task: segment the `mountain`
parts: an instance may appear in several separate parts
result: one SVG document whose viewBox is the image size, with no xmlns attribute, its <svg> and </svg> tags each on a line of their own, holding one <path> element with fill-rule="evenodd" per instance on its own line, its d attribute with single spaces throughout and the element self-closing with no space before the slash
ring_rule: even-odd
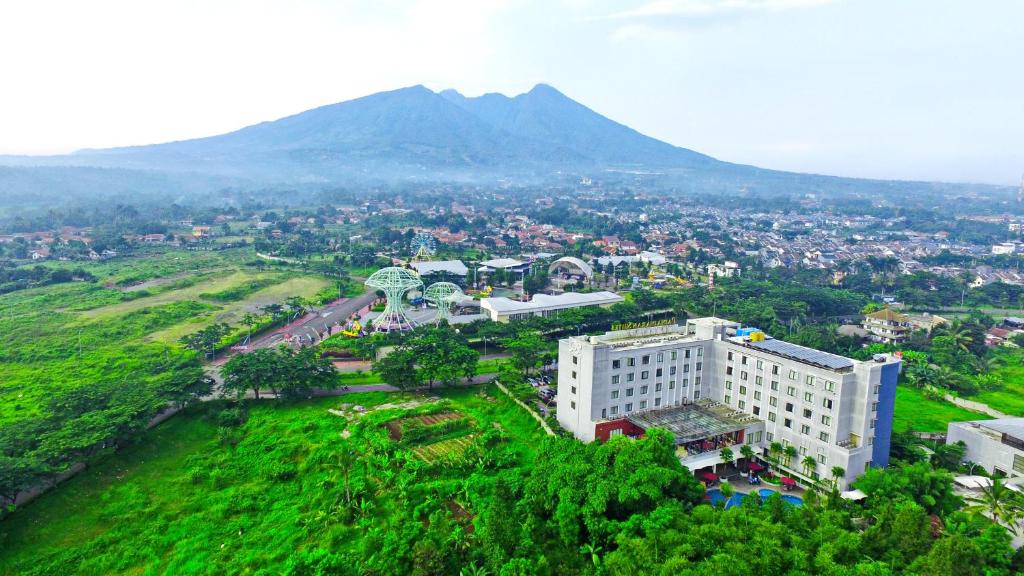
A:
<svg viewBox="0 0 1024 576">
<path fill-rule="evenodd" d="M 451 90 L 437 93 L 418 85 L 321 107 L 274 121 L 261 123 L 222 135 L 153 145 L 79 151 L 71 155 L 41 159 L 10 159 L 5 163 L 120 168 L 197 173 L 274 182 L 326 182 L 372 174 L 402 176 L 436 174 L 465 178 L 528 175 L 536 176 L 576 170 L 709 167 L 720 163 L 710 157 L 650 138 L 594 112 L 547 85 L 539 85 L 528 92 L 512 98 L 493 93 L 471 99 Z"/>
<path fill-rule="evenodd" d="M 161 188 L 204 189 L 225 184 L 236 189 L 410 182 L 470 182 L 492 184 L 500 180 L 522 183 L 572 182 L 584 175 L 627 183 L 657 180 L 660 189 L 681 192 L 843 193 L 865 191 L 963 191 L 966 186 L 864 180 L 774 171 L 726 162 L 651 138 L 601 115 L 547 85 L 541 84 L 515 98 L 491 93 L 470 99 L 451 89 L 436 93 L 422 86 L 403 88 L 329 105 L 221 135 L 153 145 L 82 150 L 70 155 L 47 157 L 0 157 L 0 165 L 41 168 L 33 171 L 0 171 L 0 197 L 10 185 L 26 191 L 34 174 L 53 187 L 50 192 L 75 193 L 78 188 L 53 184 L 74 180 L 74 168 L 116 169 L 120 172 L 88 172 L 83 175 L 90 183 L 106 174 L 117 179 L 118 189 L 130 189 L 133 181 L 141 189 L 152 190 L 156 181 Z M 59 167 L 63 171 L 48 174 L 42 167 Z"/>
</svg>

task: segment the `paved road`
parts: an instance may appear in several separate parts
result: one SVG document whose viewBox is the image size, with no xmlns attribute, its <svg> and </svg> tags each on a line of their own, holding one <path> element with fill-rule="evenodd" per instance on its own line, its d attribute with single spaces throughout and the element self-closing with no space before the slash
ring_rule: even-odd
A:
<svg viewBox="0 0 1024 576">
<path fill-rule="evenodd" d="M 315 341 L 330 328 L 336 325 L 344 324 L 351 315 L 369 306 L 377 298 L 372 290 L 352 299 L 341 299 L 327 305 L 284 327 L 264 336 L 257 338 L 251 345 L 256 348 L 268 347 L 282 343 L 286 334 L 300 337 L 304 344 L 308 344 L 311 337 Z"/>
</svg>

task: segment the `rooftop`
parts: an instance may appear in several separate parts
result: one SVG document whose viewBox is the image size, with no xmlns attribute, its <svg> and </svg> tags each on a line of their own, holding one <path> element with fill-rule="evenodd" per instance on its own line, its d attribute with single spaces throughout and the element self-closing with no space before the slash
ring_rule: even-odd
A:
<svg viewBox="0 0 1024 576">
<path fill-rule="evenodd" d="M 745 415 L 730 410 L 722 406 L 703 406 L 695 404 L 685 405 L 634 413 L 627 417 L 630 422 L 646 430 L 655 427 L 667 430 L 675 436 L 677 443 L 685 443 L 740 430 L 745 428 Z"/>
<path fill-rule="evenodd" d="M 741 337 L 735 337 L 728 339 L 732 342 L 808 364 L 836 371 L 852 369 L 855 361 L 845 357 L 786 342 L 772 338 L 767 338 L 761 341 L 754 341 Z"/>
<path fill-rule="evenodd" d="M 558 295 L 537 294 L 529 302 L 523 302 L 503 297 L 481 298 L 481 305 L 497 312 L 523 312 L 546 308 L 612 304 L 625 301 L 622 297 L 612 292 L 601 291 L 589 293 L 575 293 L 569 292 Z"/>
<path fill-rule="evenodd" d="M 499 258 L 481 262 L 482 267 L 495 269 L 500 268 L 512 268 L 525 265 L 527 263 L 511 258 Z"/>
<path fill-rule="evenodd" d="M 427 275 L 438 272 L 445 272 L 461 276 L 467 275 L 468 269 L 466 265 L 460 260 L 449 260 L 447 261 L 430 261 L 414 262 L 410 265 L 421 275 Z"/>
</svg>

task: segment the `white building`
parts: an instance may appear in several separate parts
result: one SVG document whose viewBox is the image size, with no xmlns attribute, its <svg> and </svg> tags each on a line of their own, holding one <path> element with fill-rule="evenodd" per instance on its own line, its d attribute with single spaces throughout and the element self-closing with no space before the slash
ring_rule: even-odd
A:
<svg viewBox="0 0 1024 576">
<path fill-rule="evenodd" d="M 991 247 L 991 253 L 994 255 L 1011 255 L 1017 252 L 1017 247 L 1016 243 L 1012 242 L 1003 242 L 1005 243 L 996 244 Z"/>
<path fill-rule="evenodd" d="M 741 268 L 737 262 L 733 261 L 726 261 L 722 264 L 709 264 L 707 268 L 709 276 L 730 278 L 739 276 L 741 272 Z"/>
<path fill-rule="evenodd" d="M 565 293 L 558 295 L 536 294 L 530 301 L 524 302 L 503 297 L 492 297 L 480 299 L 481 312 L 490 316 L 491 320 L 498 322 L 507 322 L 511 320 L 521 320 L 533 316 L 551 316 L 562 310 L 590 306 L 608 306 L 625 301 L 622 297 L 612 292 L 602 291 L 587 293 Z"/>
<path fill-rule="evenodd" d="M 830 478 L 833 466 L 845 469 L 842 488 L 870 466 L 887 466 L 899 359 L 881 355 L 876 361 L 862 362 L 765 337 L 762 333 L 719 318 L 702 318 L 688 321 L 684 327 L 675 325 L 608 332 L 599 336 L 568 337 L 559 342 L 558 422 L 582 441 L 604 440 L 616 434 L 638 435 L 652 425 L 674 431 L 683 463 L 695 470 L 720 463 L 719 448 L 733 444 L 751 443 L 760 454 L 773 442 L 796 446 L 799 456 L 788 465 L 791 474 Z M 814 468 L 805 471 L 802 462 L 809 455 L 817 462 Z"/>
<path fill-rule="evenodd" d="M 992 420 L 985 420 L 949 423 L 947 431 L 947 443 L 953 444 L 961 440 L 966 446 L 965 459 L 978 464 L 991 474 L 1000 474 L 1007 477 L 1024 477 L 1024 418 L 1003 418 Z"/>
<path fill-rule="evenodd" d="M 448 274 L 465 278 L 468 273 L 468 267 L 460 260 L 448 260 L 446 261 L 426 261 L 412 262 L 411 266 L 416 272 L 422 276 L 428 276 L 434 274 Z"/>
</svg>

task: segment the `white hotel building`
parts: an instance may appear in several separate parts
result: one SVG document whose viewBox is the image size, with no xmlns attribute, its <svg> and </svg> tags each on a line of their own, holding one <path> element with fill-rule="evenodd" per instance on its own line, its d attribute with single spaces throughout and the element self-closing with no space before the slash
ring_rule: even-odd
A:
<svg viewBox="0 0 1024 576">
<path fill-rule="evenodd" d="M 557 409 L 558 422 L 582 441 L 603 440 L 618 434 L 637 436 L 650 427 L 664 428 L 675 434 L 682 462 L 694 470 L 720 463 L 720 447 L 731 446 L 738 457 L 740 444 L 749 443 L 762 455 L 772 442 L 796 446 L 799 456 L 788 465 L 791 472 L 804 473 L 803 460 L 812 455 L 817 467 L 806 472 L 815 477 L 830 477 L 833 466 L 845 469 L 842 488 L 870 466 L 886 466 L 888 458 L 899 358 L 885 355 L 863 362 L 780 341 L 720 318 L 690 319 L 686 324 L 607 332 L 603 335 L 571 337 L 560 340 Z"/>
</svg>

